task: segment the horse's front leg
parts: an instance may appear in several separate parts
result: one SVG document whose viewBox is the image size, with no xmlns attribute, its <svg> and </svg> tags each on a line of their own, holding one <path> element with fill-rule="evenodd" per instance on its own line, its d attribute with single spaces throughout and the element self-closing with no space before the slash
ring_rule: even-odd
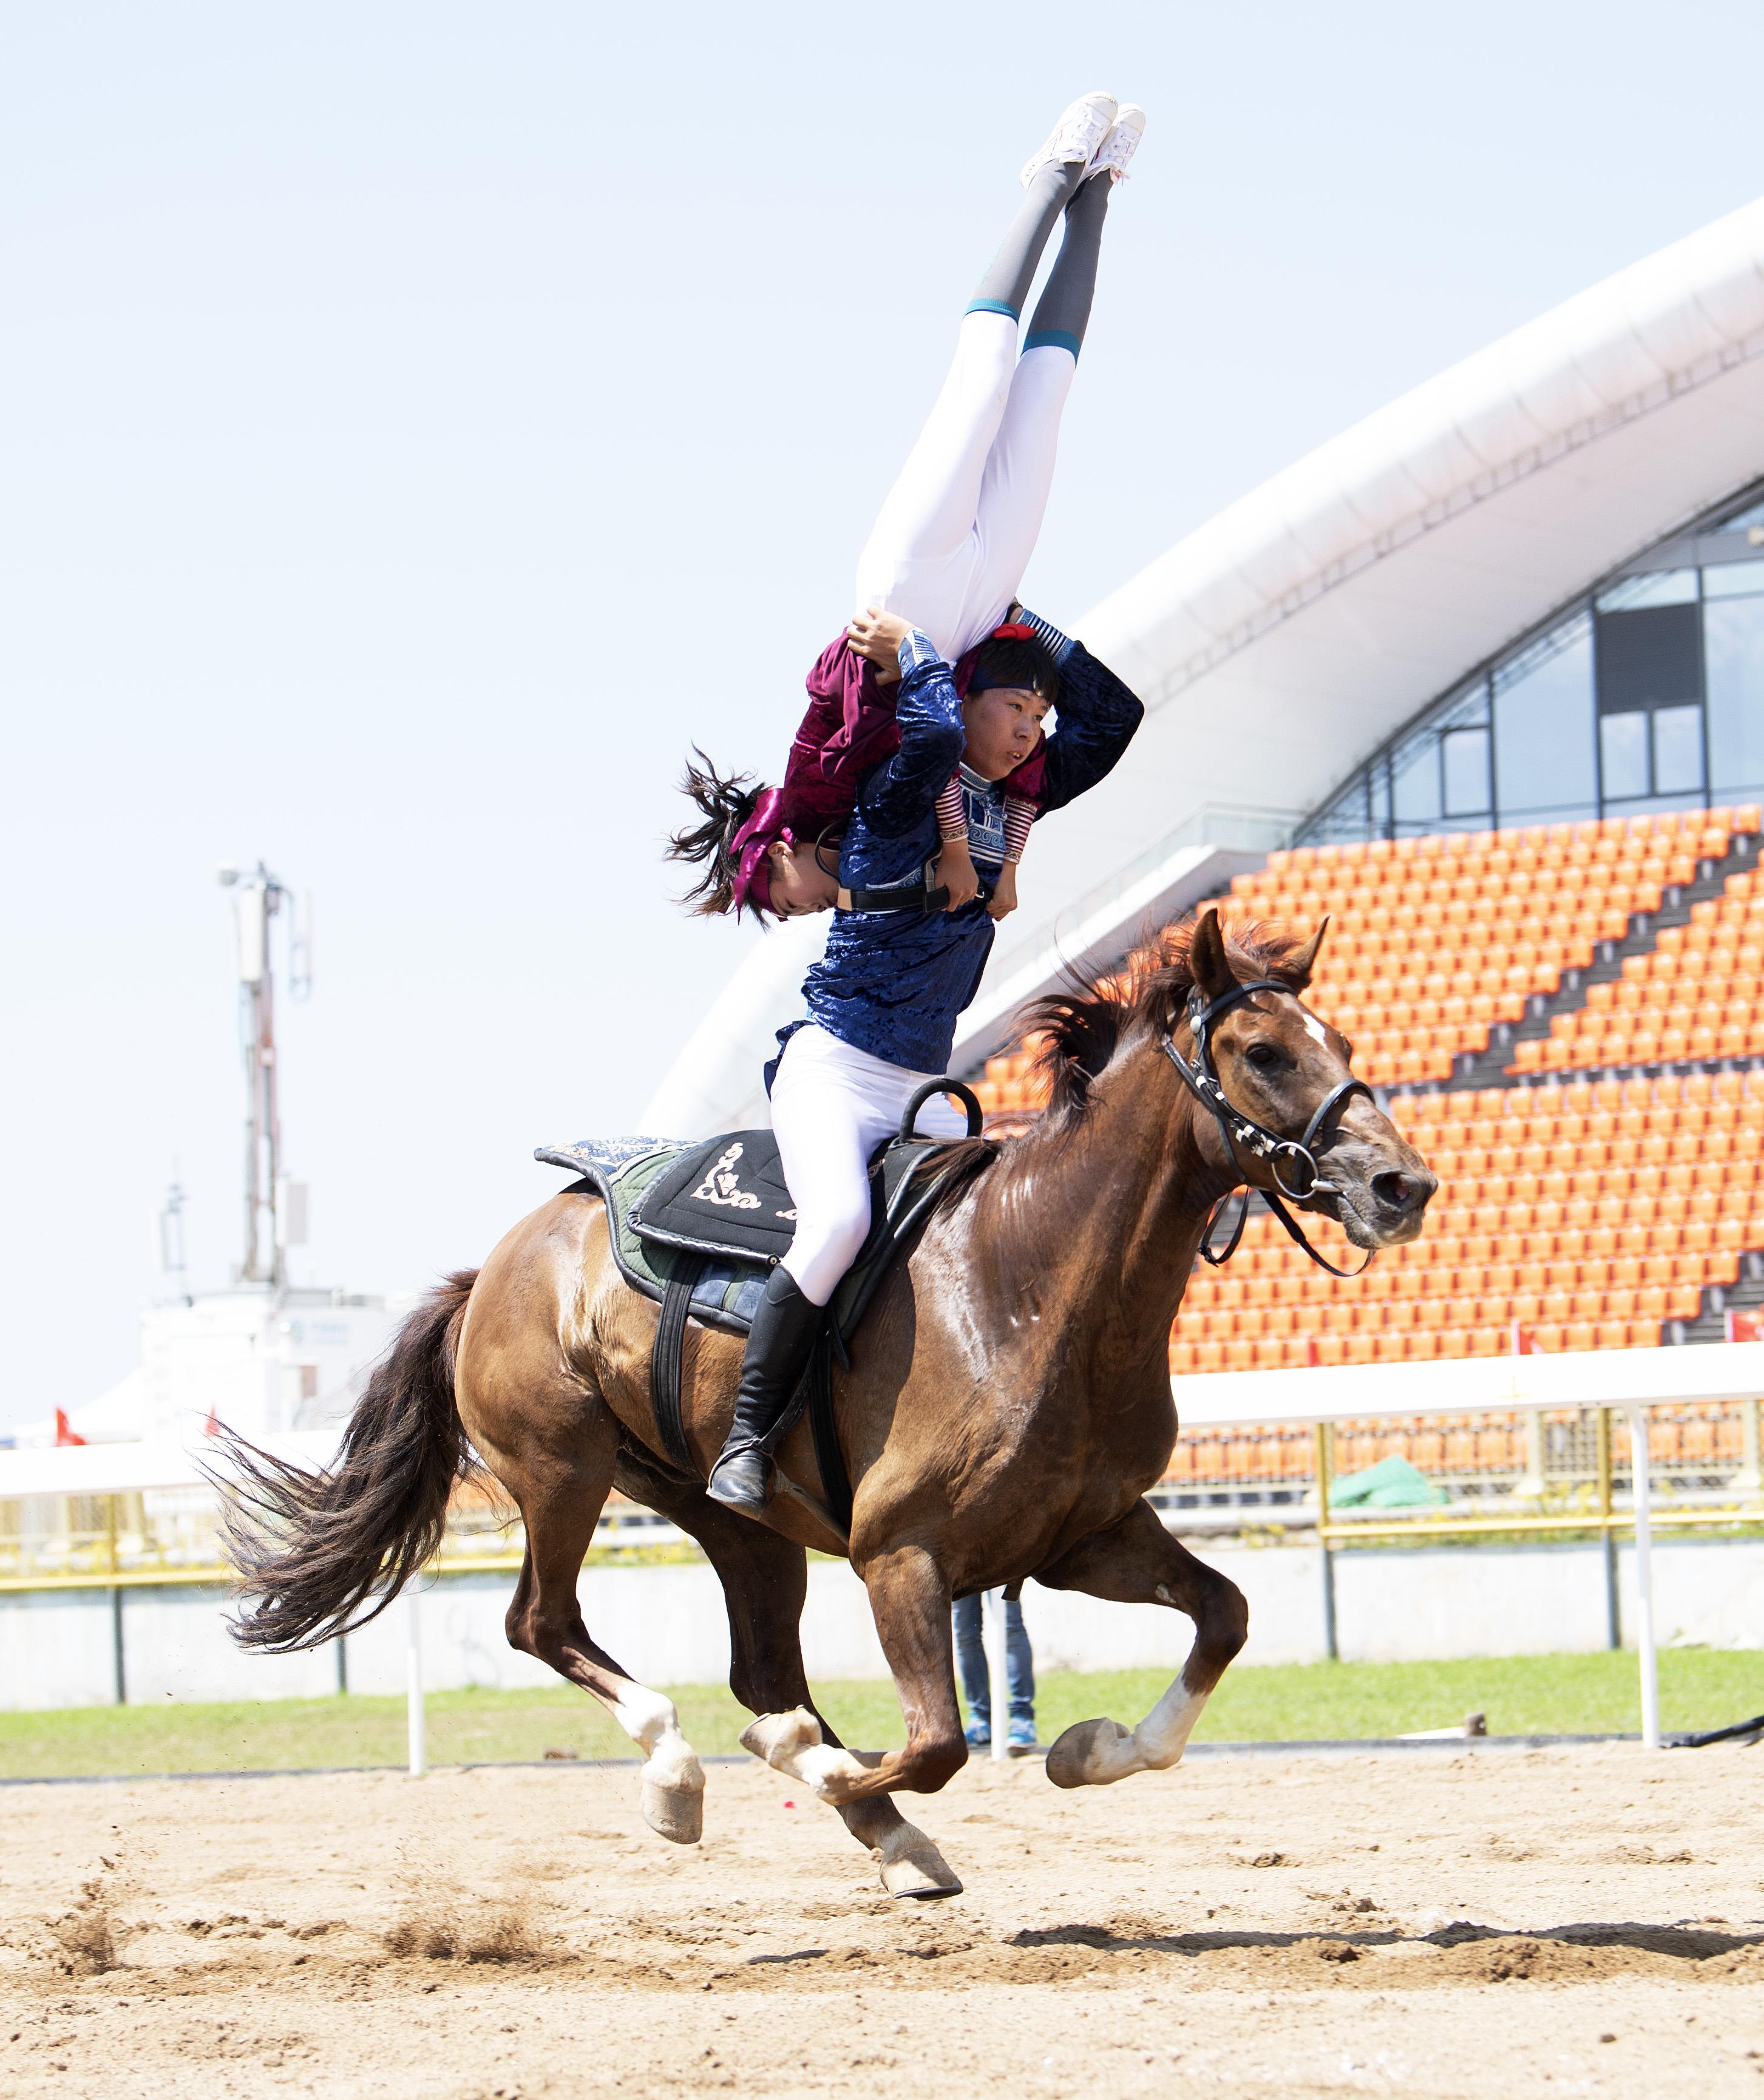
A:
<svg viewBox="0 0 1764 2100">
<path fill-rule="evenodd" d="M 1047 1776 L 1061 1787 L 1108 1784 L 1141 1771 L 1167 1768 L 1178 1763 L 1206 1700 L 1247 1636 L 1247 1605 L 1241 1592 L 1229 1579 L 1199 1561 L 1169 1533 L 1143 1498 L 1118 1524 L 1088 1538 L 1036 1577 L 1046 1586 L 1071 1589 L 1116 1601 L 1158 1603 L 1184 1612 L 1195 1621 L 1195 1641 L 1181 1673 L 1145 1718 L 1131 1730 L 1106 1718 L 1081 1722 L 1065 1730 L 1051 1748 L 1046 1761 Z"/>
<path fill-rule="evenodd" d="M 774 1745 L 800 1737 L 803 1745 L 844 1751 L 836 1732 L 815 1712 L 805 1674 L 800 1643 L 800 1621 L 806 1593 L 805 1555 L 800 1546 L 711 1500 L 699 1485 L 679 1480 L 628 1448 L 621 1455 L 617 1485 L 633 1498 L 669 1517 L 699 1542 L 710 1560 L 725 1593 L 731 1641 L 730 1687 L 738 1700 L 757 1716 Z M 895 1896 L 924 1898 L 959 1893 L 962 1885 L 927 1835 L 904 1820 L 890 1798 L 883 1796 L 837 1802 L 839 1814 L 854 1838 L 873 1852 L 884 1889 Z"/>
<path fill-rule="evenodd" d="M 877 1557 L 858 1569 L 867 1589 L 880 1641 L 889 1665 L 907 1726 L 905 1749 L 862 1756 L 822 1742 L 819 1724 L 805 1709 L 765 1716 L 743 1733 L 743 1745 L 811 1789 L 823 1801 L 839 1806 L 899 1789 L 923 1793 L 938 1791 L 961 1767 L 968 1756 L 955 1689 L 950 1586 L 925 1550 L 911 1546 Z"/>
</svg>

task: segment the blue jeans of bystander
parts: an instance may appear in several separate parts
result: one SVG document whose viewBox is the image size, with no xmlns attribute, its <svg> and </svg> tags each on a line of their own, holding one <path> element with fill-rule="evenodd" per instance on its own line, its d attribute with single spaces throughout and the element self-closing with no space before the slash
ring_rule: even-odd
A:
<svg viewBox="0 0 1764 2100">
<path fill-rule="evenodd" d="M 990 1731 L 990 1688 L 982 1632 L 982 1597 L 977 1593 L 957 1600 L 954 1607 L 954 1622 L 958 1660 L 972 1727 L 977 1732 Z M 1024 1625 L 1021 1601 L 1008 1601 L 1005 1605 L 1007 1665 L 1010 1723 L 1025 1724 L 1033 1741 L 1035 1690 L 1032 1648 Z"/>
</svg>

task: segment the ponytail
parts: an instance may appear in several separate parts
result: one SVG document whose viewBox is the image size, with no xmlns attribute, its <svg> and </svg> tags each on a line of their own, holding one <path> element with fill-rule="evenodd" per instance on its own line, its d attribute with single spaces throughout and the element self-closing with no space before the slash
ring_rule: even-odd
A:
<svg viewBox="0 0 1764 2100">
<path fill-rule="evenodd" d="M 737 835 L 752 817 L 765 788 L 749 774 L 721 775 L 712 761 L 695 745 L 695 764 L 687 763 L 680 787 L 701 811 L 703 821 L 671 833 L 666 852 L 668 860 L 697 864 L 703 869 L 697 880 L 677 900 L 697 915 L 724 915 L 735 907 L 739 859 L 734 848 Z"/>
</svg>

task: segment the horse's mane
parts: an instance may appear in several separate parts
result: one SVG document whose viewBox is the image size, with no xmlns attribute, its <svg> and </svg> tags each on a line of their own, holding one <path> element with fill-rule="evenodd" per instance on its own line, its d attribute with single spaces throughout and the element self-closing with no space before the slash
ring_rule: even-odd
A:
<svg viewBox="0 0 1764 2100">
<path fill-rule="evenodd" d="M 1048 1105 L 1043 1120 L 1047 1127 L 1068 1123 L 1083 1114 L 1092 1083 L 1106 1069 L 1122 1043 L 1140 1024 L 1163 1031 L 1174 1028 L 1194 983 L 1189 953 L 1202 907 L 1145 938 L 1124 964 L 1109 973 L 1073 967 L 1065 986 L 1028 1004 L 1019 1015 L 1025 1039 L 1040 1037 L 1035 1069 L 1048 1087 Z M 1228 957 L 1240 979 L 1270 977 L 1302 990 L 1308 976 L 1301 960 L 1310 946 L 1310 934 L 1298 927 L 1242 919 L 1220 918 Z"/>
</svg>

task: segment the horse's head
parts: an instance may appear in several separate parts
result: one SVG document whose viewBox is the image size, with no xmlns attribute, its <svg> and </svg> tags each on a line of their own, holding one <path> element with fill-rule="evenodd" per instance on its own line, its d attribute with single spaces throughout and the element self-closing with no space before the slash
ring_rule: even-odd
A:
<svg viewBox="0 0 1764 2100">
<path fill-rule="evenodd" d="M 1286 989 L 1247 990 L 1231 959 L 1216 909 L 1208 908 L 1195 924 L 1188 956 L 1198 999 L 1189 1021 L 1203 1009 L 1215 1017 L 1206 1026 L 1206 1048 L 1228 1108 L 1290 1148 L 1264 1157 L 1241 1136 L 1229 1148 L 1212 1114 L 1197 1116 L 1197 1136 L 1208 1158 L 1234 1180 L 1279 1192 L 1298 1207 L 1334 1218 L 1356 1246 L 1374 1250 L 1416 1239 L 1438 1180 L 1350 1072 L 1350 1043 L 1301 1003 L 1326 929 L 1326 920 L 1308 946 L 1268 974 Z M 1310 1188 L 1307 1155 L 1316 1163 L 1316 1185 Z"/>
</svg>

